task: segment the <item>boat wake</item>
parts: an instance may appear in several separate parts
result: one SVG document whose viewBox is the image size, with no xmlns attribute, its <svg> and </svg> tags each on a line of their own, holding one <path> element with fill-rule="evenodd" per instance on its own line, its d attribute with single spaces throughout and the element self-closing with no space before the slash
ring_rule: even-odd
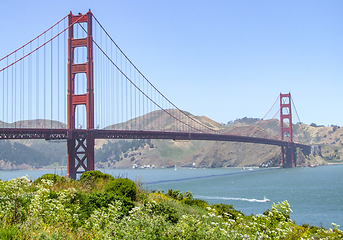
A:
<svg viewBox="0 0 343 240">
<path fill-rule="evenodd" d="M 195 196 L 198 198 L 206 200 L 228 200 L 243 201 L 254 202 L 258 202 L 262 203 L 265 202 L 269 202 L 270 200 L 265 197 L 261 200 L 257 199 L 239 198 L 222 197 L 217 197 L 201 196 Z"/>
</svg>

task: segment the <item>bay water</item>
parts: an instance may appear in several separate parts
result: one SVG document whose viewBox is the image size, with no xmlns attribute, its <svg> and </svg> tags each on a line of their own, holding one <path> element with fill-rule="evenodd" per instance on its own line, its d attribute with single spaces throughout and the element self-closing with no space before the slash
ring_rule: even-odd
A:
<svg viewBox="0 0 343 240">
<path fill-rule="evenodd" d="M 260 169 L 258 168 L 224 168 L 202 169 L 193 168 L 143 169 L 99 169 L 116 177 L 126 177 L 135 181 L 140 180 L 147 190 L 158 190 L 166 192 L 170 189 L 179 190 L 182 192 L 191 191 L 194 197 L 205 200 L 211 204 L 218 203 L 232 204 L 234 208 L 242 212 L 247 215 L 254 214 L 261 214 L 268 209 L 272 209 L 272 204 L 287 200 L 292 208 L 291 219 L 300 225 L 304 223 L 316 226 L 322 226 L 330 229 L 332 222 L 342 226 L 340 229 L 343 229 L 343 165 L 332 165 L 313 168 L 291 168 L 287 169 L 275 168 Z M 27 176 L 33 180 L 46 173 L 53 173 L 61 175 L 65 175 L 66 171 L 62 169 L 53 169 L 51 170 L 13 171 L 0 171 L 0 179 L 5 180 L 9 180 L 16 177 Z"/>
</svg>

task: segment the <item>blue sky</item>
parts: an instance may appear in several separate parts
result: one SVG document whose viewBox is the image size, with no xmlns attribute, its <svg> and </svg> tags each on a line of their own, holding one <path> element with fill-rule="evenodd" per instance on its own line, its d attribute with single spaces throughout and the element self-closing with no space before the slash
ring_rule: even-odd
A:
<svg viewBox="0 0 343 240">
<path fill-rule="evenodd" d="M 35 37 L 71 11 L 75 14 L 87 12 L 89 8 L 120 47 L 133 62 L 154 85 L 177 106 L 196 115 L 204 115 L 216 121 L 224 123 L 243 117 L 263 117 L 280 93 L 291 93 L 302 122 L 329 125 L 334 124 L 343 126 L 342 96 L 343 88 L 343 0 L 333 1 L 229 1 L 180 1 L 174 0 L 146 1 L 142 0 L 110 1 L 101 0 L 95 1 L 65 1 L 20 1 L 2 1 L 0 11 L 0 58 Z M 298 121 L 294 113 L 293 122 Z"/>
</svg>

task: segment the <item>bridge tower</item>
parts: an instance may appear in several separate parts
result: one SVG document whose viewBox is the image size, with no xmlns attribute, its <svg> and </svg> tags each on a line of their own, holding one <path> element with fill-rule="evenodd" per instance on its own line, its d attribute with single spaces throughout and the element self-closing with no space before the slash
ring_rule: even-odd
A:
<svg viewBox="0 0 343 240">
<path fill-rule="evenodd" d="M 68 137 L 67 141 L 68 155 L 68 159 L 67 166 L 68 170 L 67 177 L 72 179 L 76 179 L 76 175 L 87 171 L 94 170 L 94 146 L 95 142 L 93 132 L 88 130 L 94 130 L 94 103 L 93 80 L 93 51 L 92 46 L 93 42 L 92 35 L 92 14 L 89 10 L 86 15 L 74 15 L 70 12 L 68 16 L 69 29 L 68 30 L 68 84 L 67 107 L 67 121 Z M 81 130 L 76 130 L 75 125 L 75 117 L 76 107 L 80 105 L 85 105 L 86 110 L 87 131 L 82 134 L 75 137 L 73 133 Z M 77 74 L 86 74 L 87 89 L 85 93 L 79 94 L 75 94 L 75 78 Z M 87 24 L 87 36 L 84 38 L 74 38 L 74 26 L 76 26 L 75 22 Z M 83 63 L 75 63 L 74 59 L 75 49 L 80 47 L 85 47 L 87 52 L 87 60 Z"/>
<path fill-rule="evenodd" d="M 286 94 L 281 94 L 280 92 L 280 128 L 281 140 L 284 140 L 286 134 L 289 138 L 289 144 L 287 147 L 281 146 L 281 163 L 282 167 L 295 167 L 295 150 L 293 142 L 292 125 L 291 103 L 291 97 L 290 93 Z"/>
</svg>

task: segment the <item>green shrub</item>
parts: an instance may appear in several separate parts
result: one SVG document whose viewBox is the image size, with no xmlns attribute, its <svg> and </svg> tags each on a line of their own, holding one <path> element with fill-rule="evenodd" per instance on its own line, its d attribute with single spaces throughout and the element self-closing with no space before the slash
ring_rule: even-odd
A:
<svg viewBox="0 0 343 240">
<path fill-rule="evenodd" d="M 167 196 L 180 202 L 190 206 L 196 206 L 201 208 L 205 208 L 209 206 L 207 202 L 203 200 L 199 199 L 193 199 L 193 195 L 190 190 L 185 193 L 181 192 L 178 190 L 175 191 L 171 189 L 169 189 L 166 195 Z"/>
<path fill-rule="evenodd" d="M 116 179 L 111 175 L 109 174 L 105 174 L 98 170 L 91 170 L 93 171 L 88 171 L 83 173 L 80 178 L 80 181 L 83 182 L 90 182 L 94 183 L 98 181 L 99 179 L 108 180 L 112 180 Z"/>
<path fill-rule="evenodd" d="M 102 179 L 104 174 L 101 171 L 95 170 L 91 171 L 87 171 L 82 174 L 80 178 L 80 181 L 83 182 L 92 182 L 92 183 L 97 181 L 98 179 Z"/>
<path fill-rule="evenodd" d="M 52 182 L 54 183 L 60 182 L 62 183 L 66 181 L 67 180 L 63 177 L 56 174 L 52 174 L 48 173 L 49 174 L 45 174 L 35 180 L 34 183 L 41 183 L 43 179 L 48 180 L 54 181 Z"/>
<path fill-rule="evenodd" d="M 167 196 L 172 198 L 176 200 L 182 200 L 184 198 L 183 193 L 178 190 L 175 191 L 171 189 L 169 189 L 166 195 Z"/>
<path fill-rule="evenodd" d="M 121 211 L 124 216 L 128 215 L 129 211 L 134 207 L 134 203 L 128 198 L 127 197 L 119 196 L 114 193 L 107 192 L 103 193 L 96 192 L 98 193 L 94 193 L 86 194 L 79 198 L 82 215 L 83 213 L 87 219 L 96 209 L 107 208 L 109 204 L 114 204 L 115 201 L 118 200 L 122 203 L 122 207 Z"/>
<path fill-rule="evenodd" d="M 158 203 L 152 202 L 147 202 L 149 203 L 145 204 L 145 207 L 151 210 L 151 214 L 153 215 L 157 214 L 165 217 L 167 221 L 169 221 L 172 223 L 177 223 L 179 219 L 179 218 L 177 214 L 177 210 L 174 208 L 165 204 L 162 202 Z"/>
<path fill-rule="evenodd" d="M 110 181 L 115 179 L 114 176 L 110 175 L 111 174 L 104 173 L 102 178 L 105 180 L 106 180 Z"/>
<path fill-rule="evenodd" d="M 231 219 L 236 220 L 238 216 L 240 216 L 245 215 L 242 212 L 238 211 L 233 208 L 233 205 L 229 205 L 221 203 L 222 204 L 216 204 L 212 205 L 212 208 L 216 209 L 217 213 L 225 219 Z"/>
<path fill-rule="evenodd" d="M 9 226 L 5 228 L 1 227 L 0 230 L 0 240 L 5 239 L 3 240 L 11 239 L 15 239 L 17 238 L 19 234 L 19 230 L 18 230 L 17 226 Z"/>
<path fill-rule="evenodd" d="M 109 181 L 104 187 L 105 192 L 113 193 L 119 196 L 122 196 L 127 197 L 134 201 L 136 198 L 136 196 L 137 188 L 135 184 L 132 180 L 125 178 L 120 178 Z"/>
<path fill-rule="evenodd" d="M 207 201 L 199 199 L 192 199 L 186 198 L 182 200 L 182 203 L 186 204 L 190 206 L 196 206 L 201 208 L 205 208 L 209 206 L 207 202 Z"/>
</svg>

